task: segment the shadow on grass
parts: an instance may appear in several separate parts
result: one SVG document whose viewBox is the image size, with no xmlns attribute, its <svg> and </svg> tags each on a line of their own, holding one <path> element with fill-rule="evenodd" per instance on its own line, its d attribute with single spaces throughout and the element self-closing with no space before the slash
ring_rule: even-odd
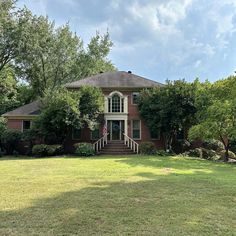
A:
<svg viewBox="0 0 236 236">
<path fill-rule="evenodd" d="M 232 235 L 236 232 L 235 221 L 236 209 L 229 203 L 228 199 L 235 199 L 236 189 L 231 186 L 222 186 L 215 182 L 198 180 L 193 180 L 183 175 L 177 176 L 171 173 L 166 176 L 160 176 L 144 172 L 136 175 L 146 177 L 148 180 L 133 182 L 124 181 L 120 182 L 92 182 L 90 187 L 68 192 L 64 192 L 56 196 L 49 198 L 35 200 L 30 207 L 18 210 L 10 210 L 0 211 L 0 235 Z M 192 173 L 192 177 L 197 175 Z"/>
</svg>

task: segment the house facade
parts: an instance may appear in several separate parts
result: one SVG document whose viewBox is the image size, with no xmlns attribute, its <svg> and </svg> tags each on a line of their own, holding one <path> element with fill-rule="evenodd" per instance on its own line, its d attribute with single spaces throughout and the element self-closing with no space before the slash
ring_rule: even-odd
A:
<svg viewBox="0 0 236 236">
<path fill-rule="evenodd" d="M 102 137 L 104 133 L 108 133 L 107 139 L 110 141 L 120 141 L 124 140 L 125 136 L 129 137 L 138 143 L 145 141 L 152 141 L 158 147 L 162 148 L 164 144 L 159 132 L 151 133 L 144 120 L 140 117 L 137 104 L 140 91 L 146 88 L 159 87 L 164 85 L 159 83 L 131 73 L 132 72 L 117 71 L 119 72 L 109 72 L 103 73 L 70 83 L 65 85 L 68 90 L 79 90 L 81 86 L 88 85 L 98 87 L 101 89 L 104 95 L 104 109 L 103 118 L 100 122 L 99 126 L 94 130 L 92 131 L 87 128 L 80 130 L 73 130 L 71 137 L 67 141 L 68 145 L 78 142 L 95 142 Z M 4 114 L 3 116 L 7 118 L 7 124 L 9 129 L 15 129 L 23 131 L 30 128 L 34 119 L 40 112 L 40 105 L 38 101 L 26 105 Z"/>
</svg>

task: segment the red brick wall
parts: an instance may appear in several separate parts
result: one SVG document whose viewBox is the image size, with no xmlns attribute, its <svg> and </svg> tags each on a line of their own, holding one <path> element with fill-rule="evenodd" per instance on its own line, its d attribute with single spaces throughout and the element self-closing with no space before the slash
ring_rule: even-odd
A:
<svg viewBox="0 0 236 236">
<path fill-rule="evenodd" d="M 9 129 L 13 129 L 17 130 L 22 131 L 22 120 L 12 119 L 8 119 L 7 122 L 7 126 Z"/>
</svg>

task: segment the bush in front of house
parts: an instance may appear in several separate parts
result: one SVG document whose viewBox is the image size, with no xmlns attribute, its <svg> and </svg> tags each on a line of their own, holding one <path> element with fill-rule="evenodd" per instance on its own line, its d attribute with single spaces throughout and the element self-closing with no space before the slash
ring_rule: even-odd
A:
<svg viewBox="0 0 236 236">
<path fill-rule="evenodd" d="M 17 130 L 13 130 L 7 129 L 1 135 L 1 141 L 3 146 L 6 151 L 6 154 L 8 154 L 12 155 L 14 151 L 18 151 L 17 148 L 21 139 L 22 135 L 22 133 L 21 132 Z"/>
<path fill-rule="evenodd" d="M 91 156 L 95 155 L 95 151 L 92 144 L 88 143 L 77 143 L 75 144 L 74 145 L 75 151 L 73 152 L 77 155 L 82 156 Z"/>
<path fill-rule="evenodd" d="M 157 154 L 156 153 L 156 148 L 153 142 L 147 142 L 149 141 L 140 143 L 139 148 L 140 154 L 149 155 Z"/>
<path fill-rule="evenodd" d="M 162 149 L 156 151 L 156 155 L 161 156 L 169 156 L 174 154 L 168 152 L 164 150 L 160 150 Z"/>
<path fill-rule="evenodd" d="M 33 146 L 32 151 L 33 156 L 40 157 L 48 156 L 52 156 L 59 155 L 63 153 L 63 150 L 61 145 L 50 145 L 42 144 L 38 144 Z"/>
<path fill-rule="evenodd" d="M 63 150 L 62 145 L 47 145 L 46 149 L 47 155 L 52 156 L 59 155 L 63 153 Z"/>
<path fill-rule="evenodd" d="M 202 147 L 209 150 L 213 150 L 219 152 L 222 150 L 224 150 L 224 148 L 223 143 L 217 140 L 210 140 L 206 141 L 202 143 Z"/>
<path fill-rule="evenodd" d="M 236 159 L 236 156 L 234 152 L 230 151 L 228 151 L 229 158 L 232 159 Z M 225 154 L 225 150 L 223 150 L 220 152 L 220 156 L 223 161 Z"/>
</svg>

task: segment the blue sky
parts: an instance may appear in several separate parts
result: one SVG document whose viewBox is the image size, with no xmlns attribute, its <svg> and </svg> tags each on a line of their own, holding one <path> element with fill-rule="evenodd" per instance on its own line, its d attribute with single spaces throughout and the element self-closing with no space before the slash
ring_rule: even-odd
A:
<svg viewBox="0 0 236 236">
<path fill-rule="evenodd" d="M 211 81 L 221 79 L 233 74 L 236 68 L 236 0 L 141 0 L 26 0 L 18 0 L 18 6 L 26 5 L 34 14 L 48 15 L 50 19 L 55 21 L 56 25 L 62 25 L 69 21 L 72 30 L 76 32 L 83 39 L 85 43 L 98 31 L 102 34 L 108 30 L 114 45 L 109 57 L 118 69 L 126 71 L 130 70 L 134 73 L 163 83 L 167 79 L 173 80 L 185 78 L 188 81 L 193 81 L 197 76 L 202 80 L 208 79 Z"/>
</svg>

